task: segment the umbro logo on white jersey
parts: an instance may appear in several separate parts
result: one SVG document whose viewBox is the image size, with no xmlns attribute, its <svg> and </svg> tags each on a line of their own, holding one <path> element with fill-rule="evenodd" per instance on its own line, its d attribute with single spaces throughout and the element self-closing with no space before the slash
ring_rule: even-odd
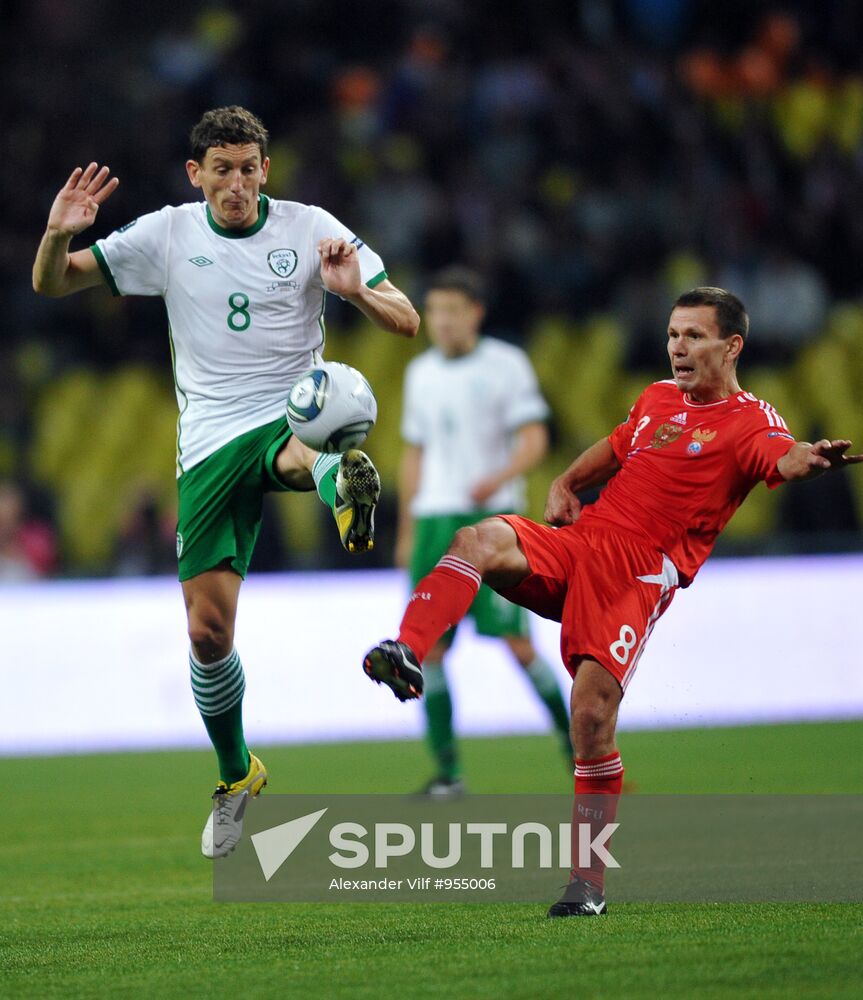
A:
<svg viewBox="0 0 863 1000">
<path fill-rule="evenodd" d="M 687 412 L 682 412 L 670 418 L 671 422 L 681 425 L 685 425 L 687 421 Z"/>
<path fill-rule="evenodd" d="M 188 259 L 189 261 L 198 267 L 204 267 L 213 264 L 214 262 L 208 258 L 204 256 L 199 256 Z"/>
</svg>

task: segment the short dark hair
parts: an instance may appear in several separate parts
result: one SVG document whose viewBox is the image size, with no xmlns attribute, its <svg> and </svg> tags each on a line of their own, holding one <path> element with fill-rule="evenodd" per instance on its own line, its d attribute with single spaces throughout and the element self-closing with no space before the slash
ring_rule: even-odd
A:
<svg viewBox="0 0 863 1000">
<path fill-rule="evenodd" d="M 261 121 L 251 112 L 240 106 L 233 105 L 206 111 L 200 120 L 192 129 L 190 135 L 191 155 L 198 163 L 202 163 L 209 148 L 232 144 L 241 145 L 253 143 L 259 146 L 262 161 L 266 158 L 269 135 Z"/>
<path fill-rule="evenodd" d="M 749 329 L 749 317 L 740 299 L 732 293 L 722 288 L 707 286 L 699 286 L 680 295 L 674 303 L 673 307 L 714 306 L 721 339 L 726 339 L 735 334 L 739 334 L 745 342 Z"/>
<path fill-rule="evenodd" d="M 484 282 L 478 273 L 469 268 L 459 265 L 451 265 L 435 273 L 428 282 L 426 286 L 426 293 L 436 290 L 461 292 L 472 301 L 481 304 L 485 304 L 485 293 Z"/>
</svg>

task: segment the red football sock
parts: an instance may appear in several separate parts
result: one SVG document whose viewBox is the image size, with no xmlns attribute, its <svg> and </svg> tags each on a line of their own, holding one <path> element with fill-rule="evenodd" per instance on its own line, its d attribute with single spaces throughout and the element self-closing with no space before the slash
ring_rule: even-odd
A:
<svg viewBox="0 0 863 1000">
<path fill-rule="evenodd" d="M 421 664 L 431 648 L 448 629 L 459 622 L 467 612 L 479 589 L 481 582 L 481 575 L 474 566 L 459 557 L 445 555 L 433 570 L 418 583 L 411 597 L 401 623 L 398 640 L 407 643 Z"/>
<path fill-rule="evenodd" d="M 614 822 L 619 798 L 622 789 L 624 772 L 619 751 L 615 750 L 611 753 L 592 760 L 575 759 L 575 795 L 573 807 L 572 840 L 573 877 L 577 876 L 591 883 L 601 891 L 604 887 L 605 863 L 594 851 L 590 851 L 589 864 L 581 867 L 579 856 L 579 825 L 589 824 L 591 841 L 601 834 L 606 825 Z M 600 839 L 601 846 L 608 850 L 611 841 Z"/>
</svg>

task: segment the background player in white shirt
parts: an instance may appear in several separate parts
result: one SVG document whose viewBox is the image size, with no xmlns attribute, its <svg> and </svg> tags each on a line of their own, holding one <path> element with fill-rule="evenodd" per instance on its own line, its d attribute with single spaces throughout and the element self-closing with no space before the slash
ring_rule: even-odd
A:
<svg viewBox="0 0 863 1000">
<path fill-rule="evenodd" d="M 410 569 L 412 585 L 425 576 L 445 553 L 455 532 L 493 513 L 522 512 L 526 501 L 523 475 L 542 461 L 548 447 L 548 408 L 527 355 L 519 347 L 479 334 L 485 311 L 482 284 L 476 273 L 455 265 L 438 273 L 429 284 L 425 301 L 425 322 L 433 347 L 412 361 L 406 371 L 402 435 L 406 443 L 400 465 L 397 564 Z M 483 585 L 470 609 L 479 634 L 502 638 L 549 711 L 570 762 L 569 717 L 553 670 L 537 653 L 531 641 L 526 613 Z M 463 792 L 458 751 L 452 724 L 452 703 L 442 664 L 455 633 L 452 629 L 436 644 L 423 665 L 427 736 L 438 770 L 423 792 L 433 797 L 453 796 Z"/>
<path fill-rule="evenodd" d="M 220 777 L 201 847 L 207 857 L 225 856 L 240 840 L 245 802 L 266 784 L 267 772 L 246 746 L 242 726 L 243 669 L 233 643 L 238 595 L 258 533 L 265 490 L 315 490 L 334 511 L 344 546 L 354 552 L 372 547 L 374 507 L 381 488 L 375 468 L 362 452 L 320 456 L 290 435 L 285 418 L 285 401 L 291 382 L 320 357 L 324 345 L 323 306 L 326 290 L 346 298 L 380 328 L 409 338 L 416 334 L 420 319 L 407 298 L 388 281 L 381 259 L 346 227 L 320 208 L 266 198 L 261 192 L 269 168 L 267 131 L 254 114 L 234 106 L 207 111 L 191 133 L 191 156 L 185 165 L 191 184 L 202 191 L 205 201 L 160 210 L 139 218 L 88 249 L 69 253 L 70 240 L 93 224 L 99 208 L 119 184 L 106 167 L 76 168 L 54 201 L 33 268 L 34 290 L 55 297 L 106 284 L 114 294 L 160 295 L 166 302 L 178 404 L 178 558 L 191 642 L 190 663 L 193 693 L 218 757 Z"/>
</svg>

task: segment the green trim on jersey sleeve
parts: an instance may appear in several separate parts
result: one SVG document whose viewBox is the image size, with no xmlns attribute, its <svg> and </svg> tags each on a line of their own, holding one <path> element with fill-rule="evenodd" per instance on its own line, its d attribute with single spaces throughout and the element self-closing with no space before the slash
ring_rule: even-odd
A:
<svg viewBox="0 0 863 1000">
<path fill-rule="evenodd" d="M 321 309 L 318 318 L 318 323 L 321 333 L 321 344 L 319 350 L 322 355 L 325 347 L 326 338 L 325 319 L 324 319 L 327 290 L 324 288 L 322 296 Z"/>
<path fill-rule="evenodd" d="M 206 206 L 206 216 L 209 227 L 218 235 L 230 239 L 243 239 L 254 235 L 261 230 L 267 220 L 269 199 L 266 195 L 260 194 L 258 205 L 258 219 L 252 226 L 242 230 L 227 229 L 221 226 L 214 220 L 208 204 Z"/>
<path fill-rule="evenodd" d="M 176 356 L 172 329 L 169 322 L 168 331 L 173 379 L 178 393 L 182 395 L 184 402 L 179 409 L 176 424 L 176 464 L 179 474 L 184 472 L 181 438 L 182 432 L 182 418 L 188 408 L 189 402 L 188 395 L 178 382 L 176 364 Z"/>
<path fill-rule="evenodd" d="M 90 248 L 96 260 L 100 270 L 113 295 L 120 296 L 121 294 L 117 286 L 113 275 L 101 249 L 94 243 Z"/>
<path fill-rule="evenodd" d="M 387 271 L 383 270 L 366 282 L 366 286 L 371 289 L 374 288 L 388 277 Z"/>
</svg>

